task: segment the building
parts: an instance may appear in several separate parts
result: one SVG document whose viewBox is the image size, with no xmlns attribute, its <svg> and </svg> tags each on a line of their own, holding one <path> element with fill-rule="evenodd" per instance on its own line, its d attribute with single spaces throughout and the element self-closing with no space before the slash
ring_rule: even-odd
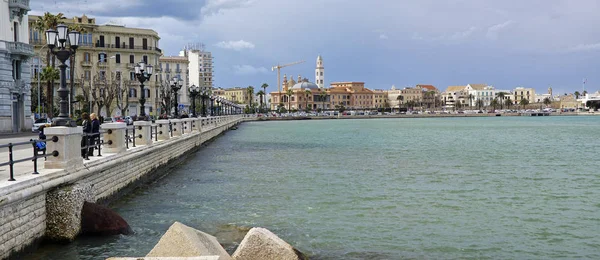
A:
<svg viewBox="0 0 600 260">
<path fill-rule="evenodd" d="M 443 106 L 447 108 L 453 108 L 457 106 L 457 105 L 460 106 L 466 103 L 465 100 L 466 95 L 467 97 L 467 91 L 465 90 L 466 86 L 450 86 L 442 93 L 441 94 L 441 101 Z"/>
<path fill-rule="evenodd" d="M 34 56 L 34 52 L 32 47 L 29 43 L 28 32 L 28 18 L 27 13 L 30 9 L 29 5 L 29 1 L 12 1 L 0 1 L 0 44 L 0 132 L 4 133 L 11 132 L 30 131 L 32 125 L 31 114 L 31 93 L 30 87 L 31 77 L 29 68 L 32 56 Z"/>
<path fill-rule="evenodd" d="M 319 88 L 324 88 L 324 70 L 323 61 L 321 56 L 320 54 L 317 58 L 315 73 L 315 82 Z"/>
<path fill-rule="evenodd" d="M 576 99 L 576 97 L 572 94 L 570 94 L 565 96 L 561 97 L 559 104 L 559 108 L 562 109 L 571 109 L 578 110 L 581 108 L 585 107 L 585 103 L 583 105 L 581 101 Z"/>
<path fill-rule="evenodd" d="M 157 103 L 155 106 L 157 109 L 158 114 L 170 114 L 172 109 L 168 104 L 161 105 L 163 102 L 163 95 L 169 91 L 171 91 L 170 82 L 174 78 L 182 81 L 182 86 L 178 93 L 178 98 L 177 102 L 179 106 L 179 111 L 190 114 L 190 107 L 191 103 L 188 90 L 190 86 L 189 81 L 188 67 L 189 61 L 187 57 L 177 56 L 163 56 L 159 58 L 159 63 L 157 67 L 159 68 L 156 92 L 155 94 L 158 98 L 156 99 Z M 167 109 L 167 111 L 163 110 Z"/>
<path fill-rule="evenodd" d="M 531 88 L 528 88 L 518 87 L 512 91 L 513 93 L 513 98 L 514 104 L 518 104 L 524 99 L 528 100 L 532 104 L 534 100 L 535 102 L 535 89 Z"/>
<path fill-rule="evenodd" d="M 373 90 L 373 104 L 374 108 L 386 108 L 390 107 L 390 103 L 388 101 L 388 93 L 387 91 L 378 89 L 379 90 Z"/>
<path fill-rule="evenodd" d="M 388 100 L 388 104 L 389 102 L 391 108 L 397 108 L 400 106 L 400 102 L 397 97 L 401 95 L 401 90 L 396 88 L 393 84 L 391 88 L 391 89 L 387 91 Z"/>
<path fill-rule="evenodd" d="M 486 84 L 468 84 L 464 90 L 466 93 L 465 99 L 467 102 L 467 106 L 472 107 L 479 107 L 479 99 L 483 108 L 490 105 L 492 100 L 496 99 L 496 93 L 498 93 L 493 86 L 490 86 Z"/>
<path fill-rule="evenodd" d="M 75 63 L 67 69 L 67 84 L 74 83 L 73 97 L 80 95 L 88 102 L 96 100 L 111 100 L 108 96 L 102 97 L 103 89 L 108 87 L 117 89 L 113 92 L 118 94 L 113 98 L 108 110 L 104 107 L 99 110 L 95 104 L 94 112 L 99 112 L 101 116 L 120 116 L 123 110 L 126 115 L 135 115 L 139 114 L 140 85 L 134 74 L 135 64 L 141 61 L 156 67 L 153 77 L 144 83 L 145 111 L 147 115 L 157 115 L 156 110 L 158 102 L 156 94 L 156 82 L 159 76 L 159 70 L 157 66 L 162 52 L 158 46 L 160 37 L 154 30 L 149 29 L 131 28 L 116 24 L 97 25 L 95 18 L 84 16 L 64 19 L 63 23 L 69 26 L 78 26 L 82 29 L 80 43 L 74 59 Z M 46 44 L 44 33 L 31 26 L 39 19 L 39 16 L 29 16 L 29 31 L 30 39 L 39 55 L 35 58 L 36 64 L 32 69 L 36 77 L 40 70 L 36 68 L 48 65 L 44 49 Z M 58 86 L 56 81 L 55 92 Z M 36 66 L 39 61 L 40 66 Z"/>
<path fill-rule="evenodd" d="M 344 107 L 351 109 L 367 109 L 374 108 L 373 99 L 373 91 L 365 87 L 365 82 L 332 82 L 330 90 L 329 89 L 330 94 L 331 104 L 334 109 L 336 106 L 341 106 L 345 103 Z"/>
<path fill-rule="evenodd" d="M 415 87 L 423 90 L 423 98 L 421 103 L 423 108 L 432 109 L 436 108 L 440 103 L 440 92 L 436 87 L 432 85 L 419 84 Z"/>
<path fill-rule="evenodd" d="M 550 100 L 551 101 L 555 101 L 553 96 L 552 95 L 552 90 L 551 86 L 548 90 L 548 93 L 544 94 L 544 93 L 535 94 L 534 102 L 537 103 L 543 103 L 546 98 Z"/>
<path fill-rule="evenodd" d="M 189 44 L 180 52 L 180 56 L 184 56 L 188 58 L 189 62 L 189 84 L 198 86 L 203 87 L 203 86 L 211 88 L 214 86 L 214 74 L 213 60 L 212 53 L 205 50 L 204 44 Z"/>
<path fill-rule="evenodd" d="M 416 106 L 420 106 L 421 103 L 423 99 L 423 94 L 424 90 L 421 88 L 417 88 L 407 87 L 401 90 L 401 95 L 403 100 L 400 100 L 401 104 L 406 104 L 410 102 L 411 102 Z"/>
<path fill-rule="evenodd" d="M 250 100 L 250 96 L 247 88 L 236 87 L 234 88 L 224 89 L 223 97 L 228 100 L 229 100 L 238 104 L 247 105 L 249 104 Z"/>
</svg>

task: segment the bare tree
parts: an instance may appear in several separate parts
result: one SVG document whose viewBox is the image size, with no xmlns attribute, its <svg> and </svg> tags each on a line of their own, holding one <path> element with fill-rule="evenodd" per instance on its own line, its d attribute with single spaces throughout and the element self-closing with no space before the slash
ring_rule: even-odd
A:
<svg viewBox="0 0 600 260">
<path fill-rule="evenodd" d="M 169 82 L 168 81 L 160 80 L 159 84 L 158 85 L 159 89 L 159 93 L 161 100 L 161 110 L 162 110 L 164 114 L 170 114 L 171 108 L 172 93 Z"/>
<path fill-rule="evenodd" d="M 117 96 L 117 92 L 119 87 L 119 83 L 116 79 L 117 77 L 115 73 L 111 72 L 110 76 L 100 73 L 94 76 L 94 84 L 91 89 L 91 93 L 95 103 L 98 107 L 97 109 L 97 113 L 99 116 L 103 106 L 108 117 L 113 113 L 111 107 L 114 100 Z"/>
<path fill-rule="evenodd" d="M 85 105 L 89 104 L 90 100 L 90 93 L 91 79 L 87 79 L 88 84 L 86 86 L 86 80 L 83 73 L 79 79 L 74 79 L 74 80 L 77 84 L 80 87 L 83 98 L 83 102 L 86 104 L 82 105 L 85 107 Z M 92 108 L 90 106 L 90 112 Z"/>
<path fill-rule="evenodd" d="M 136 83 L 139 81 L 130 80 L 124 81 L 120 77 L 120 75 L 118 75 L 119 86 L 116 92 L 117 98 L 117 107 L 121 112 L 121 116 L 125 116 L 126 115 L 126 111 L 129 106 L 129 91 L 132 87 L 136 87 Z"/>
</svg>

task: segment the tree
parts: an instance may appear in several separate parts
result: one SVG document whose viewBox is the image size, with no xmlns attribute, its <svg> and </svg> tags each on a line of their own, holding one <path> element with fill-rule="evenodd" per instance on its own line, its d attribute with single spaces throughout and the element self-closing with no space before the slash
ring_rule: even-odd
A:
<svg viewBox="0 0 600 260">
<path fill-rule="evenodd" d="M 258 94 L 260 101 L 259 99 L 260 103 L 260 111 L 262 112 L 264 110 L 263 103 L 263 97 L 265 96 L 265 92 L 262 90 L 261 90 L 257 92 L 257 96 Z"/>
<path fill-rule="evenodd" d="M 547 106 L 549 106 L 552 102 L 549 97 L 545 97 L 547 98 L 544 98 L 543 103 Z"/>
<path fill-rule="evenodd" d="M 325 103 L 327 99 L 327 93 L 323 88 L 319 94 L 319 96 L 322 102 L 322 108 L 321 108 L 323 112 L 326 109 L 325 104 Z"/>
<path fill-rule="evenodd" d="M 70 100 L 74 100 L 73 94 L 74 96 L 75 80 L 75 67 L 74 65 L 76 61 L 75 60 L 75 56 L 74 54 L 69 57 L 70 71 L 69 69 L 70 77 L 70 93 L 69 91 Z M 69 24 L 68 29 L 72 31 L 76 31 L 83 34 L 87 32 L 88 30 L 79 24 Z M 72 101 L 69 105 L 69 107 L 72 114 L 73 112 L 73 105 Z"/>
<path fill-rule="evenodd" d="M 504 97 L 505 97 L 507 93 L 505 92 L 500 92 L 496 93 L 496 95 L 499 100 L 499 102 L 498 102 L 500 105 L 501 109 L 503 109 L 503 103 Z"/>
<path fill-rule="evenodd" d="M 164 80 L 161 80 L 158 85 L 159 89 L 159 94 L 161 101 L 160 106 L 161 104 L 161 110 L 164 114 L 169 115 L 171 112 L 171 107 L 172 93 L 169 82 Z M 197 108 L 203 108 L 204 104 L 200 104 Z M 195 114 L 198 112 L 194 110 Z"/>
<path fill-rule="evenodd" d="M 469 107 L 473 108 L 472 107 L 473 105 L 472 100 L 474 99 L 474 95 L 473 94 L 469 94 L 468 96 L 469 102 Z"/>
<path fill-rule="evenodd" d="M 254 87 L 252 86 L 248 86 L 247 89 L 247 93 L 249 97 L 249 102 L 248 107 L 250 108 L 252 105 L 254 93 Z"/>
<path fill-rule="evenodd" d="M 52 67 L 56 72 L 57 76 L 53 78 L 53 75 L 46 75 L 46 80 L 50 80 L 47 83 L 46 100 L 47 104 L 46 105 L 49 117 L 53 117 L 54 97 L 54 82 L 60 78 L 59 72 L 55 67 L 55 63 L 56 57 L 52 55 L 50 50 L 51 49 L 47 48 L 46 55 L 46 63 L 47 67 Z M 44 15 L 40 16 L 34 23 L 33 28 L 43 33 L 49 29 L 55 29 L 65 18 L 61 12 L 55 15 L 45 11 Z M 47 72 L 52 73 L 51 70 Z M 43 72 L 47 69 L 45 69 L 41 72 Z"/>
<path fill-rule="evenodd" d="M 529 100 L 528 100 L 524 98 L 518 103 L 523 107 L 523 108 L 529 104 Z"/>
<path fill-rule="evenodd" d="M 582 96 L 586 96 L 588 92 L 586 91 L 588 90 L 584 90 L 582 94 Z"/>
<path fill-rule="evenodd" d="M 460 99 L 457 99 L 455 102 L 455 108 L 460 109 L 462 106 L 462 102 L 461 104 Z"/>
<path fill-rule="evenodd" d="M 579 96 L 581 96 L 581 93 L 579 91 L 575 91 L 574 94 L 576 99 L 579 99 Z"/>
<path fill-rule="evenodd" d="M 495 111 L 496 109 L 499 105 L 499 102 L 497 98 L 494 98 L 490 103 L 490 105 Z"/>
<path fill-rule="evenodd" d="M 509 110 L 512 105 L 512 100 L 509 98 L 504 101 L 504 104 Z"/>
<path fill-rule="evenodd" d="M 397 101 L 398 99 L 398 103 L 399 109 L 398 111 L 400 111 L 400 108 L 403 102 L 404 98 L 402 95 L 398 95 L 396 99 Z"/>
<path fill-rule="evenodd" d="M 52 113 L 54 105 L 54 89 L 53 85 L 54 80 L 58 80 L 60 77 L 59 70 L 51 66 L 46 66 L 42 71 L 40 76 L 42 81 L 44 81 L 47 83 L 46 90 L 46 110 L 48 114 L 49 117 L 51 118 L 55 115 Z"/>
<path fill-rule="evenodd" d="M 286 94 L 288 98 L 288 111 L 291 111 L 291 96 L 293 95 L 293 91 L 292 89 L 288 89 L 286 92 Z"/>
<path fill-rule="evenodd" d="M 312 94 L 312 92 L 308 89 L 306 89 L 305 92 L 305 109 L 309 110 L 308 109 L 308 100 L 309 96 L 313 95 Z"/>
<path fill-rule="evenodd" d="M 112 113 L 112 104 L 117 95 L 118 88 L 119 88 L 118 84 L 117 77 L 114 72 L 111 72 L 110 76 L 98 73 L 95 77 L 94 82 L 94 86 L 92 89 L 92 95 L 96 104 L 98 105 L 97 115 L 100 115 L 102 107 L 104 107 L 107 116 L 110 116 Z"/>
<path fill-rule="evenodd" d="M 476 104 L 479 110 L 481 110 L 481 109 L 484 105 L 484 101 L 481 99 L 477 99 L 476 102 Z"/>
<path fill-rule="evenodd" d="M 265 105 L 269 102 L 265 102 L 267 101 L 266 98 L 266 92 L 267 94 L 266 89 L 268 86 L 268 84 L 267 83 L 263 83 L 261 86 L 261 87 L 263 90 L 265 101 L 264 103 Z"/>
</svg>

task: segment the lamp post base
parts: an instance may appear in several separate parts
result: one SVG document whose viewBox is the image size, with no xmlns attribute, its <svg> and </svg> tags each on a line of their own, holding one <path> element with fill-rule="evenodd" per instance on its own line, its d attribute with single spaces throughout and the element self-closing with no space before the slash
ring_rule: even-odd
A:
<svg viewBox="0 0 600 260">
<path fill-rule="evenodd" d="M 75 121 L 70 118 L 65 118 L 57 117 L 52 120 L 52 126 L 59 126 L 72 127 L 76 127 L 76 121 Z"/>
</svg>

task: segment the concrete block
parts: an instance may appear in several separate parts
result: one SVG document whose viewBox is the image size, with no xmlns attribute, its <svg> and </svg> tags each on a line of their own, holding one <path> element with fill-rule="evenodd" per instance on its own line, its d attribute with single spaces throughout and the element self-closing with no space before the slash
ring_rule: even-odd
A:
<svg viewBox="0 0 600 260">
<path fill-rule="evenodd" d="M 170 121 L 168 120 L 156 120 L 155 122 L 157 125 L 158 140 L 169 140 L 171 136 L 169 132 L 169 127 Z"/>
<path fill-rule="evenodd" d="M 246 235 L 232 256 L 233 259 L 238 260 L 294 260 L 307 259 L 304 255 L 280 238 L 265 228 L 252 228 Z"/>
<path fill-rule="evenodd" d="M 151 145 L 153 140 L 151 135 L 151 131 L 152 123 L 149 121 L 135 121 L 134 123 L 135 131 L 136 145 Z"/>
<path fill-rule="evenodd" d="M 104 131 L 103 136 L 104 143 L 102 148 L 104 153 L 120 153 L 126 151 L 126 146 L 125 139 L 126 129 L 127 125 L 125 123 L 121 123 L 117 122 L 118 123 L 107 123 L 100 125 L 101 129 Z"/>
<path fill-rule="evenodd" d="M 147 256 L 148 257 L 180 257 L 203 256 L 218 255 L 220 260 L 227 260 L 232 258 L 229 255 L 218 242 L 215 237 L 177 222 L 175 222 L 167 231 Z"/>
<path fill-rule="evenodd" d="M 46 196 L 46 236 L 49 240 L 62 242 L 67 241 L 69 242 L 74 240 L 81 230 L 81 212 L 85 201 L 94 202 L 92 187 L 88 184 L 83 183 L 65 186 L 49 191 Z"/>
<path fill-rule="evenodd" d="M 58 151 L 58 156 L 47 157 L 47 159 L 44 163 L 44 167 L 47 169 L 63 169 L 79 167 L 83 166 L 83 159 L 81 156 L 81 143 L 83 131 L 82 127 L 58 127 L 57 126 L 45 128 L 44 131 L 48 140 L 52 140 L 54 136 L 58 137 L 58 142 L 48 141 L 47 144 L 47 153 L 51 153 L 54 151 Z"/>
<path fill-rule="evenodd" d="M 170 119 L 172 126 L 172 133 L 173 137 L 180 136 L 181 136 L 183 132 L 183 128 L 182 121 L 179 119 L 172 119 L 171 121 Z"/>
</svg>

